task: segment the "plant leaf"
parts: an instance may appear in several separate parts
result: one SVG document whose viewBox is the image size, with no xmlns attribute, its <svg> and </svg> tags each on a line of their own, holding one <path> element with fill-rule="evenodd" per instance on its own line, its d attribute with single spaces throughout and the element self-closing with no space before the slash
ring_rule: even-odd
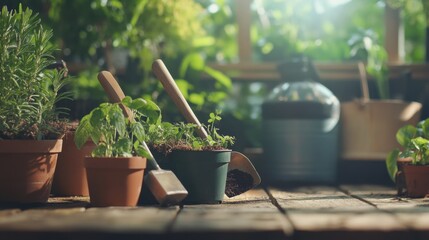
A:
<svg viewBox="0 0 429 240">
<path fill-rule="evenodd" d="M 205 66 L 205 62 L 203 58 L 200 54 L 196 53 L 193 53 L 189 55 L 188 56 L 190 60 L 190 67 L 195 70 L 200 71 L 202 71 L 203 70 Z"/>
<path fill-rule="evenodd" d="M 148 159 L 151 159 L 151 156 L 147 150 L 141 145 L 140 145 L 136 148 L 136 152 L 138 156 L 144 157 Z"/>
<path fill-rule="evenodd" d="M 410 125 L 403 126 L 405 127 L 400 128 L 396 134 L 396 138 L 399 144 L 404 147 L 406 148 L 410 143 L 412 138 L 414 138 L 417 132 L 416 128 L 414 126 Z"/>
<path fill-rule="evenodd" d="M 121 137 L 125 135 L 126 133 L 126 124 L 125 117 L 124 117 L 122 109 L 118 106 L 120 105 L 113 105 L 115 106 L 111 108 L 109 113 L 110 117 L 110 122 L 115 128 L 118 133 Z"/>
<path fill-rule="evenodd" d="M 144 139 L 145 135 L 145 130 L 143 126 L 140 122 L 134 122 L 136 123 L 132 123 L 131 127 L 131 131 L 133 135 L 137 138 L 138 141 L 142 142 L 146 139 Z"/>
<path fill-rule="evenodd" d="M 225 75 L 221 72 L 212 68 L 205 66 L 203 71 L 212 77 L 220 84 L 226 88 L 229 89 L 232 87 L 232 82 L 230 78 Z"/>
<path fill-rule="evenodd" d="M 104 119 L 105 115 L 103 111 L 100 109 L 95 109 L 95 110 L 91 112 L 90 124 L 95 128 L 99 127 Z"/>
<path fill-rule="evenodd" d="M 204 95 L 203 93 L 191 93 L 189 97 L 189 102 L 190 102 L 198 106 L 202 106 L 204 103 L 205 102 Z"/>
<path fill-rule="evenodd" d="M 424 121 L 423 122 L 421 128 L 422 126 L 423 135 L 425 138 L 429 138 L 429 118 Z"/>
<path fill-rule="evenodd" d="M 396 182 L 396 174 L 398 170 L 397 165 L 397 160 L 400 151 L 398 149 L 394 149 L 396 150 L 391 151 L 386 158 L 386 165 L 388 173 L 390 177 L 393 182 Z"/>
<path fill-rule="evenodd" d="M 92 129 L 91 125 L 89 121 L 90 115 L 85 115 L 81 120 L 75 132 L 74 141 L 78 149 L 81 149 L 86 142 L 90 137 L 91 135 Z"/>
<path fill-rule="evenodd" d="M 204 69 L 205 65 L 204 60 L 199 53 L 192 53 L 187 55 L 186 55 L 184 59 L 182 61 L 179 71 L 179 78 L 185 78 L 185 76 L 189 68 L 191 68 L 198 71 L 202 71 Z"/>
<path fill-rule="evenodd" d="M 131 102 L 130 103 L 128 106 L 129 107 L 132 109 L 134 109 L 138 110 L 140 108 L 145 108 L 146 104 L 147 106 L 147 101 L 141 98 L 136 98 L 138 99 L 135 99 Z"/>
<path fill-rule="evenodd" d="M 122 102 L 122 104 L 128 107 L 130 107 L 130 106 L 133 101 L 131 97 L 130 96 L 126 96 L 121 102 Z"/>
<path fill-rule="evenodd" d="M 197 150 L 201 149 L 203 145 L 198 141 L 196 140 L 192 142 L 192 145 L 193 149 Z"/>
<path fill-rule="evenodd" d="M 146 100 L 147 103 L 142 110 L 141 113 L 148 117 L 148 118 L 147 122 L 150 124 L 158 124 L 160 123 L 162 118 L 161 115 L 161 111 L 157 104 L 150 100 Z"/>
<path fill-rule="evenodd" d="M 133 146 L 131 141 L 127 138 L 120 138 L 113 146 L 114 152 L 116 153 L 115 155 L 123 157 L 130 157 L 132 156 L 131 151 L 132 153 L 132 148 Z"/>
<path fill-rule="evenodd" d="M 411 140 L 411 141 L 417 144 L 422 146 L 423 145 L 427 145 L 429 141 L 429 140 L 421 137 L 418 137 Z"/>
<path fill-rule="evenodd" d="M 108 149 L 106 145 L 104 144 L 100 144 L 94 149 L 91 155 L 91 156 L 96 157 L 112 157 L 111 151 L 108 151 Z"/>
</svg>

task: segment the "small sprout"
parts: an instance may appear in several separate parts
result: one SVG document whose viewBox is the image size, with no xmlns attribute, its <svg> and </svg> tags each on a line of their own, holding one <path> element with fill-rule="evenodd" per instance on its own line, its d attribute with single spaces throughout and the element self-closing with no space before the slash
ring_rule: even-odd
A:
<svg viewBox="0 0 429 240">
<path fill-rule="evenodd" d="M 208 135 L 207 139 L 203 139 L 197 136 L 196 135 L 196 131 L 199 126 L 195 124 L 181 122 L 176 124 L 164 123 L 148 126 L 148 141 L 152 147 L 165 154 L 169 153 L 173 150 L 211 150 L 226 149 L 234 143 L 234 137 L 228 136 L 224 136 L 219 134 L 215 124 L 221 120 L 220 111 L 218 111 L 209 114 L 208 125 L 200 126 L 206 129 Z"/>
</svg>

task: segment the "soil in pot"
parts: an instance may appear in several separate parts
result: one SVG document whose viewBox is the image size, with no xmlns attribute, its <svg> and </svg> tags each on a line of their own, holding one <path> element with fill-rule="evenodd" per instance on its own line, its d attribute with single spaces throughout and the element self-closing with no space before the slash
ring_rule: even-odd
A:
<svg viewBox="0 0 429 240">
<path fill-rule="evenodd" d="M 168 157 L 171 169 L 176 175 L 188 191 L 189 195 L 185 198 L 184 203 L 191 204 L 217 204 L 223 201 L 225 189 L 227 172 L 231 154 L 231 150 L 217 150 L 213 151 L 173 151 Z"/>
<path fill-rule="evenodd" d="M 62 140 L 0 140 L 0 202 L 17 203 L 44 203 L 48 200 L 50 193 L 58 155 L 62 148 Z"/>
<path fill-rule="evenodd" d="M 429 192 L 429 166 L 425 165 L 424 166 L 410 165 L 407 164 L 402 166 L 404 174 L 407 192 L 407 196 L 417 198 L 421 197 L 425 197 Z"/>
<path fill-rule="evenodd" d="M 92 141 L 88 141 L 81 149 L 78 150 L 74 142 L 74 131 L 68 131 L 63 140 L 63 151 L 59 154 L 52 189 L 53 195 L 64 196 L 88 196 L 89 194 L 85 167 L 84 166 L 84 160 L 85 156 L 89 156 L 96 145 Z"/>
<path fill-rule="evenodd" d="M 86 157 L 85 162 L 90 196 L 91 206 L 97 207 L 118 206 L 136 206 L 138 201 L 143 182 L 144 169 L 146 168 L 146 159 L 139 157 L 123 158 L 125 157 L 111 158 L 102 158 Z"/>
</svg>

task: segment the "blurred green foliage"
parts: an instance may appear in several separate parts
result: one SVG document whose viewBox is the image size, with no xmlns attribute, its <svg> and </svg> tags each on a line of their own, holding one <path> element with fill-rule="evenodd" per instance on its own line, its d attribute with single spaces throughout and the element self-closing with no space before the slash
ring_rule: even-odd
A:
<svg viewBox="0 0 429 240">
<path fill-rule="evenodd" d="M 76 99 L 93 100 L 100 102 L 106 100 L 96 78 L 99 69 L 107 69 L 116 74 L 122 87 L 127 95 L 150 98 L 158 102 L 165 112 L 174 111 L 174 107 L 169 99 L 163 92 L 161 86 L 151 73 L 151 65 L 154 59 L 162 58 L 174 76 L 179 81 L 179 85 L 189 101 L 198 111 L 203 106 L 212 110 L 225 98 L 232 85 L 231 80 L 220 72 L 206 65 L 206 56 L 200 51 L 210 46 L 216 40 L 215 36 L 208 36 L 202 25 L 209 22 L 207 19 L 210 14 L 199 4 L 192 0 L 127 0 L 126 2 L 117 0 L 53 0 L 27 1 L 23 0 L 23 4 L 40 12 L 45 24 L 53 28 L 55 33 L 55 40 L 62 47 L 58 57 L 65 59 L 72 71 L 77 75 L 71 85 Z M 12 8 L 17 6 L 17 1 L 5 1 Z M 209 75 L 208 80 L 201 80 L 201 74 Z M 222 43 L 218 42 L 219 49 Z"/>
<path fill-rule="evenodd" d="M 258 145 L 257 134 L 260 117 L 259 107 L 269 90 L 266 83 L 232 83 L 228 77 L 209 66 L 207 62 L 236 63 L 238 59 L 236 12 L 240 7 L 235 0 L 31 0 L 0 0 L 1 4 L 14 8 L 21 2 L 40 14 L 44 24 L 54 29 L 54 38 L 61 49 L 57 57 L 65 59 L 75 76 L 72 85 L 77 100 L 102 102 L 106 99 L 95 75 L 101 68 L 115 72 L 125 93 L 133 97 L 145 97 L 156 101 L 163 111 L 166 120 L 179 118 L 178 112 L 151 72 L 152 60 L 162 58 L 197 115 L 204 116 L 218 108 L 223 108 L 224 123 L 233 122 L 233 130 L 244 128 L 243 133 L 252 145 Z M 285 60 L 298 54 L 304 54 L 317 61 L 342 62 L 368 59 L 369 49 L 365 47 L 363 40 L 370 37 L 374 46 L 382 46 L 384 42 L 384 6 L 388 3 L 401 7 L 406 39 L 406 60 L 411 63 L 424 60 L 424 31 L 426 24 L 424 0 L 345 0 L 341 1 L 315 0 L 253 0 L 252 7 L 251 37 L 254 61 L 260 62 Z M 79 102 L 81 111 L 85 104 Z M 237 136 L 237 146 L 242 138 Z M 381 50 L 375 56 L 382 57 Z M 88 112 L 81 112 L 78 118 Z"/>
</svg>

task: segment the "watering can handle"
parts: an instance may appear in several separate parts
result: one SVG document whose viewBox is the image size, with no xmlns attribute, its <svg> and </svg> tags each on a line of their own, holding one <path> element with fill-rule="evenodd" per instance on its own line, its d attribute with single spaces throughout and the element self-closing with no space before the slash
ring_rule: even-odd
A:
<svg viewBox="0 0 429 240">
<path fill-rule="evenodd" d="M 358 64 L 359 74 L 362 91 L 363 103 L 365 103 L 369 102 L 370 98 L 369 93 L 368 84 L 366 71 L 364 63 L 360 61 Z"/>
</svg>

